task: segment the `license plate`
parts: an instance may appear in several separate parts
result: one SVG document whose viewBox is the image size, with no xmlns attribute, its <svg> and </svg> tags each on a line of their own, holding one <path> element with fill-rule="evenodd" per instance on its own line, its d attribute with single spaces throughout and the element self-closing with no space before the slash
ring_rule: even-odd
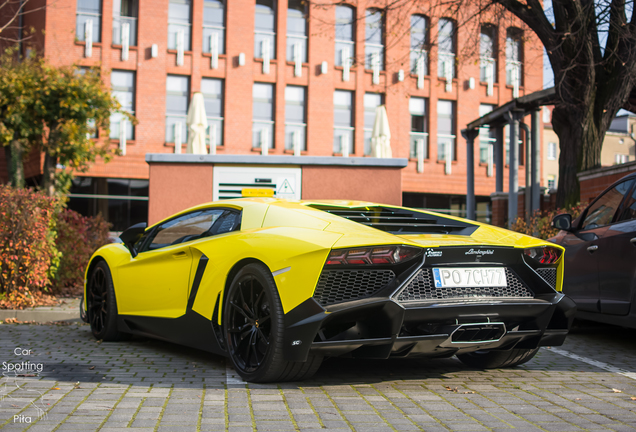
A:
<svg viewBox="0 0 636 432">
<path fill-rule="evenodd" d="M 474 267 L 468 268 L 464 267 L 462 268 L 433 268 L 434 283 L 436 288 L 459 287 L 506 287 L 507 283 L 505 269 L 500 267 Z"/>
</svg>

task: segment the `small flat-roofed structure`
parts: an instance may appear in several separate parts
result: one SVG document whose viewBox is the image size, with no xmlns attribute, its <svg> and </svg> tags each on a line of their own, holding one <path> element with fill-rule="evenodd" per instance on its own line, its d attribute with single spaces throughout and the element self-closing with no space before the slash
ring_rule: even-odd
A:
<svg viewBox="0 0 636 432">
<path fill-rule="evenodd" d="M 555 88 L 548 88 L 513 100 L 496 108 L 492 111 L 468 124 L 466 128 L 462 130 L 462 136 L 466 139 L 467 149 L 467 218 L 475 220 L 475 212 L 474 140 L 478 136 L 480 128 L 487 126 L 496 131 L 496 139 L 494 143 L 494 161 L 496 176 L 496 192 L 503 192 L 504 166 L 504 145 L 505 141 L 504 132 L 505 126 L 509 126 L 509 143 L 518 142 L 519 129 L 523 128 L 529 138 L 526 148 L 526 208 L 533 212 L 540 208 L 540 110 L 541 106 L 555 104 Z M 510 144 L 509 156 L 508 221 L 514 221 L 517 216 L 517 204 L 519 160 L 518 147 Z M 524 123 L 524 117 L 531 116 L 530 126 Z"/>
</svg>

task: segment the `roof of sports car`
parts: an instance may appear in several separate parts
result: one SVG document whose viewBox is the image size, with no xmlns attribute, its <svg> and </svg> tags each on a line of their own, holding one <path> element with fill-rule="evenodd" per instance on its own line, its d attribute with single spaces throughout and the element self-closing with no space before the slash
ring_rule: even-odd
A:
<svg viewBox="0 0 636 432">
<path fill-rule="evenodd" d="M 214 206 L 233 208 L 243 211 L 241 230 L 255 229 L 282 226 L 314 229 L 342 233 L 349 237 L 375 237 L 382 242 L 395 242 L 397 236 L 404 240 L 424 246 L 439 244 L 452 245 L 483 244 L 525 247 L 546 243 L 541 240 L 518 233 L 478 222 L 433 212 L 370 202 L 346 200 L 305 200 L 295 201 L 272 198 L 239 198 L 235 199 L 207 203 L 182 211 L 181 214 Z"/>
</svg>

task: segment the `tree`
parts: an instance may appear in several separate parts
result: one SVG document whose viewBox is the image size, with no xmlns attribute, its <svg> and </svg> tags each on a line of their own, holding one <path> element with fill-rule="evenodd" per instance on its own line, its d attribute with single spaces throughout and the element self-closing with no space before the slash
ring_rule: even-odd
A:
<svg viewBox="0 0 636 432">
<path fill-rule="evenodd" d="M 9 49 L 0 56 L 0 115 L 0 145 L 4 147 L 10 182 L 14 187 L 20 188 L 24 186 L 23 156 L 30 151 L 31 143 L 36 142 L 42 135 L 44 131 L 42 123 L 34 117 L 33 102 L 37 96 L 37 89 L 39 85 L 41 62 L 32 57 L 20 60 L 16 56 L 15 49 Z"/>
<path fill-rule="evenodd" d="M 100 156 L 109 161 L 113 155 L 108 134 L 103 138 L 92 138 L 97 129 L 108 130 L 110 116 L 115 112 L 121 112 L 135 125 L 136 119 L 131 115 L 122 111 L 119 102 L 113 97 L 96 70 L 89 70 L 84 72 L 73 66 L 53 67 L 41 59 L 20 59 L 15 56 L 15 50 L 9 50 L 3 55 L 0 71 L 0 144 L 10 147 L 10 161 L 22 157 L 14 153 L 28 154 L 32 149 L 40 148 L 44 155 L 44 166 L 41 187 L 50 197 L 69 187 L 70 175 L 57 169 L 59 164 L 73 171 L 84 171 Z M 14 184 L 19 185 L 23 180 L 10 168 Z"/>
<path fill-rule="evenodd" d="M 42 140 L 42 149 L 44 154 L 43 177 L 41 187 L 52 197 L 55 193 L 58 185 L 68 184 L 68 177 L 57 171 L 58 164 L 76 171 L 85 171 L 99 156 L 108 161 L 113 157 L 108 134 L 103 138 L 93 138 L 96 129 L 108 130 L 111 113 L 120 112 L 121 106 L 117 100 L 104 85 L 99 73 L 93 69 L 82 74 L 73 66 L 54 67 L 44 63 L 42 70 L 42 86 L 34 103 L 35 116 L 44 124 L 46 130 Z M 123 112 L 133 124 L 136 120 L 130 114 Z"/>
<path fill-rule="evenodd" d="M 548 1 L 545 8 L 541 0 L 387 0 L 383 6 L 383 11 L 399 17 L 391 22 L 408 22 L 410 13 L 422 13 L 437 17 L 448 16 L 456 19 L 458 27 L 469 26 L 478 30 L 477 24 L 486 22 L 496 24 L 516 18 L 522 21 L 538 38 L 545 48 L 555 77 L 556 102 L 553 112 L 552 124 L 560 140 L 559 182 L 557 196 L 557 207 L 575 204 L 579 199 L 578 172 L 599 167 L 603 139 L 613 119 L 621 108 L 636 110 L 636 96 L 628 100 L 636 82 L 636 17 L 633 13 L 635 0 L 555 0 L 551 8 Z M 341 3 L 331 0 L 313 0 L 310 6 L 323 9 Z M 399 32 L 387 24 L 387 32 Z M 432 45 L 424 39 L 425 50 Z M 478 42 L 471 47 L 479 47 Z"/>
<path fill-rule="evenodd" d="M 523 3 L 517 0 L 495 0 L 523 21 L 538 36 L 545 48 L 554 74 L 557 99 L 553 113 L 552 125 L 560 140 L 559 182 L 557 196 L 557 206 L 571 205 L 579 199 L 578 172 L 599 166 L 603 140 L 612 120 L 621 108 L 632 108 L 628 101 L 636 82 L 636 18 L 633 13 L 634 2 L 622 0 L 559 0 L 553 3 L 554 23 L 550 22 L 539 0 L 527 0 Z"/>
</svg>

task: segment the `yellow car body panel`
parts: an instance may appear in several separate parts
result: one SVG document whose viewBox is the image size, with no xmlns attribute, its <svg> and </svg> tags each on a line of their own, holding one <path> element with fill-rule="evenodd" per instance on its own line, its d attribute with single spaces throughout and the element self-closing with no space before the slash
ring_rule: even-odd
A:
<svg viewBox="0 0 636 432">
<path fill-rule="evenodd" d="M 168 220 L 193 211 L 214 207 L 235 209 L 241 211 L 241 230 L 141 253 L 133 258 L 128 249 L 120 244 L 110 244 L 97 250 L 90 260 L 103 259 L 111 270 L 119 314 L 177 319 L 185 313 L 199 259 L 204 255 L 209 259 L 191 310 L 211 321 L 218 300 L 218 323 L 220 324 L 223 311 L 223 294 L 229 283 L 228 276 L 236 264 L 246 260 L 261 261 L 274 275 L 284 312 L 289 312 L 312 296 L 324 264 L 331 249 L 396 244 L 427 248 L 454 246 L 504 246 L 519 249 L 548 246 L 564 249 L 560 246 L 504 229 L 455 217 L 411 209 L 419 212 L 474 225 L 477 229 L 470 235 L 434 234 L 392 234 L 310 207 L 310 205 L 323 205 L 354 209 L 379 204 L 351 201 L 318 201 L 304 202 L 286 201 L 269 198 L 250 198 L 204 204 L 182 211 L 147 228 L 146 232 Z M 561 292 L 563 276 L 563 259 L 559 259 L 556 290 Z M 88 265 L 85 280 L 90 277 Z M 388 208 L 400 207 L 381 205 Z"/>
</svg>

